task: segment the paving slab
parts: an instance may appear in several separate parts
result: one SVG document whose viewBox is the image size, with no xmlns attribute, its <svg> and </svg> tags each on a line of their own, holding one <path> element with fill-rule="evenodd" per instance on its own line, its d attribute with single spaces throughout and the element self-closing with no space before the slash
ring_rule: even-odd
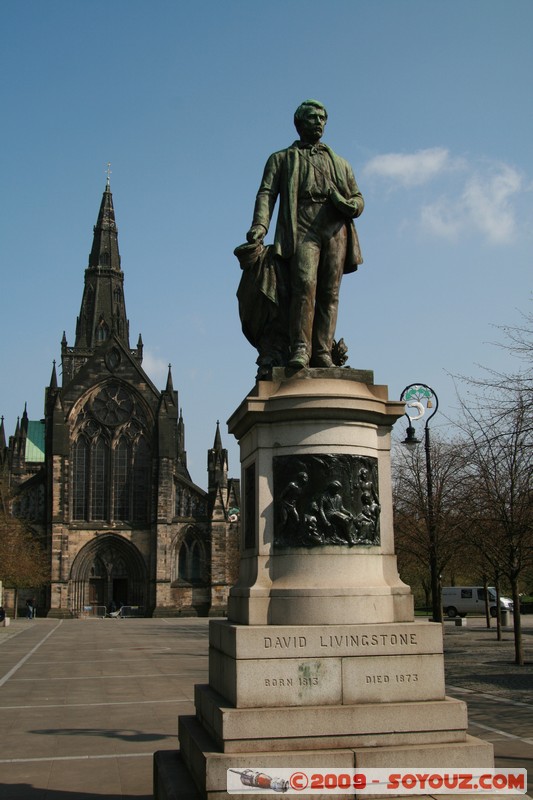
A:
<svg viewBox="0 0 533 800">
<path fill-rule="evenodd" d="M 0 799 L 4 800 L 95 800 L 105 798 L 152 799 L 153 752 L 171 753 L 177 746 L 177 717 L 194 713 L 194 684 L 207 684 L 208 619 L 100 620 L 22 620 L 0 630 Z M 524 617 L 524 642 L 527 665 L 521 668 L 514 665 L 512 630 L 504 630 L 503 641 L 498 643 L 494 629 L 487 631 L 481 619 L 470 619 L 464 628 L 445 622 L 445 661 L 447 694 L 469 703 L 469 733 L 494 743 L 497 766 L 528 768 L 530 795 L 533 791 L 533 617 Z"/>
<path fill-rule="evenodd" d="M 178 715 L 193 713 L 194 684 L 207 681 L 207 620 L 39 620 L 19 620 L 0 632 L 0 797 L 4 800 L 91 800 L 95 798 L 152 798 L 152 766 L 154 750 L 176 747 Z"/>
</svg>

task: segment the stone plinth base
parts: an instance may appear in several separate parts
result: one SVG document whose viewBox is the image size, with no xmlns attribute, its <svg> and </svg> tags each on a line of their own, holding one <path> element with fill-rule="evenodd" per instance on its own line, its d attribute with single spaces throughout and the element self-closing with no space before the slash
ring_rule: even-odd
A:
<svg viewBox="0 0 533 800">
<path fill-rule="evenodd" d="M 312 769 L 335 768 L 370 770 L 374 769 L 431 768 L 464 769 L 474 766 L 488 769 L 493 767 L 493 749 L 491 744 L 466 735 L 462 742 L 434 743 L 425 743 L 354 748 L 341 748 L 333 750 L 311 750 L 307 749 L 280 752 L 262 751 L 233 754 L 220 753 L 213 741 L 195 717 L 180 717 L 180 738 L 181 750 L 170 754 L 156 753 L 154 785 L 154 800 L 195 800 L 250 797 L 250 793 L 239 795 L 226 793 L 227 769 L 268 768 L 275 774 L 276 768 L 303 767 Z M 345 800 L 352 795 L 341 795 Z"/>
<path fill-rule="evenodd" d="M 196 716 L 179 717 L 180 754 L 156 754 L 155 800 L 227 799 L 227 769 L 259 769 L 304 768 L 456 768 L 493 766 L 493 745 L 468 736 L 465 703 L 445 697 L 442 625 L 414 621 L 412 592 L 398 575 L 394 546 L 390 460 L 390 433 L 393 422 L 405 413 L 403 404 L 389 400 L 386 387 L 373 385 L 371 374 L 352 370 L 308 370 L 293 374 L 274 369 L 273 381 L 260 381 L 229 420 L 230 431 L 239 439 L 242 468 L 242 533 L 239 580 L 229 593 L 228 619 L 210 622 L 209 685 L 195 687 Z M 245 790 L 231 798 L 244 799 L 254 792 Z M 334 799 L 351 795 L 327 795 Z"/>
<path fill-rule="evenodd" d="M 399 582 L 396 572 L 396 557 L 382 556 L 375 558 L 370 554 L 364 553 L 364 563 L 359 566 L 367 585 L 354 585 L 358 577 L 354 569 L 350 574 L 349 584 L 341 585 L 343 572 L 349 568 L 347 553 L 330 552 L 333 548 L 324 547 L 319 554 L 305 554 L 308 568 L 307 585 L 291 588 L 232 588 L 228 604 L 228 616 L 232 619 L 250 625 L 275 624 L 303 625 L 312 624 L 334 624 L 367 623 L 369 618 L 379 622 L 410 622 L 414 617 L 413 599 L 409 588 Z M 315 586 L 322 571 L 326 569 L 337 576 L 338 584 L 335 588 Z M 290 561 L 288 554 L 278 558 L 274 555 L 268 559 L 273 572 L 278 566 L 276 562 Z M 376 564 L 383 573 L 376 580 L 376 585 L 369 584 Z M 392 585 L 383 585 L 390 576 Z M 280 570 L 287 566 L 280 563 Z M 294 551 L 291 556 L 299 556 Z"/>
<path fill-rule="evenodd" d="M 347 706 L 364 703 L 414 702 L 444 699 L 444 677 L 442 651 L 442 628 L 425 622 L 365 625 L 241 626 L 225 621 L 216 621 L 210 625 L 210 655 L 209 670 L 211 687 L 237 708 L 269 708 L 299 706 Z"/>
<path fill-rule="evenodd" d="M 179 750 L 156 752 L 154 756 L 154 800 L 202 800 L 207 796 L 198 791 L 186 766 Z M 211 792 L 208 796 L 213 800 L 220 798 L 230 798 L 234 800 L 249 800 L 251 793 L 227 795 L 227 793 Z M 402 800 L 435 800 L 435 795 L 418 795 L 414 798 L 403 795 Z M 468 795 L 468 800 L 487 800 L 487 795 L 473 795 Z M 347 800 L 351 795 L 336 796 L 328 794 L 328 798 L 335 800 Z M 532 800 L 528 795 L 521 795 L 521 800 Z M 475 756 L 474 752 L 469 750 L 469 757 Z M 445 799 L 447 795 L 437 795 Z M 473 762 L 470 762 L 467 767 L 471 766 Z M 455 800 L 459 797 L 455 795 Z"/>
<path fill-rule="evenodd" d="M 259 382 L 229 420 L 230 431 L 239 438 L 242 465 L 243 533 L 239 579 L 229 594 L 228 618 L 244 625 L 298 625 L 406 622 L 413 620 L 413 600 L 409 587 L 398 577 L 392 530 L 392 500 L 390 480 L 390 432 L 392 424 L 404 411 L 402 404 L 388 400 L 386 387 L 363 382 L 361 370 L 304 370 L 290 377 L 283 371 L 276 371 L 274 381 Z"/>
<path fill-rule="evenodd" d="M 196 685 L 195 702 L 197 716 L 218 749 L 224 753 L 301 751 L 306 749 L 323 750 L 350 748 L 460 742 L 464 741 L 467 722 L 466 706 L 463 701 L 447 698 L 437 701 L 402 703 L 372 703 L 357 705 L 331 705 L 326 708 L 314 706 L 301 707 L 236 709 L 208 686 Z"/>
<path fill-rule="evenodd" d="M 467 735 L 467 711 L 465 702 L 445 697 L 442 648 L 442 626 L 424 622 L 353 625 L 291 626 L 242 626 L 221 619 L 210 622 L 210 684 L 195 686 L 196 716 L 179 717 L 180 755 L 162 756 L 156 764 L 155 800 L 199 797 L 214 800 L 229 797 L 226 791 L 227 769 L 271 769 L 291 767 L 364 769 L 439 768 L 458 769 L 472 766 L 493 768 L 493 746 Z M 188 783 L 183 781 L 184 793 L 174 793 L 170 773 L 180 782 L 186 766 Z M 199 794 L 190 794 L 191 779 Z"/>
</svg>

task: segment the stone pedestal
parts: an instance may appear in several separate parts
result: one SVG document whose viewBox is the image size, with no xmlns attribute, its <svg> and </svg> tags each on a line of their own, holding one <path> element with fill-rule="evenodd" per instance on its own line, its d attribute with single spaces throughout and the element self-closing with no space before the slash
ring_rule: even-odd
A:
<svg viewBox="0 0 533 800">
<path fill-rule="evenodd" d="M 226 769 L 301 767 L 379 768 L 493 766 L 492 745 L 468 736 L 466 704 L 445 697 L 441 625 L 414 621 L 411 590 L 399 579 L 394 551 L 389 437 L 392 425 L 405 412 L 402 403 L 389 401 L 386 387 L 373 385 L 372 373 L 347 369 L 302 370 L 293 375 L 276 369 L 272 381 L 260 381 L 229 420 L 229 429 L 239 439 L 242 465 L 240 575 L 230 592 L 228 620 L 210 622 L 209 686 L 196 686 L 196 716 L 179 718 L 180 754 L 156 754 L 155 798 L 226 798 Z"/>
</svg>

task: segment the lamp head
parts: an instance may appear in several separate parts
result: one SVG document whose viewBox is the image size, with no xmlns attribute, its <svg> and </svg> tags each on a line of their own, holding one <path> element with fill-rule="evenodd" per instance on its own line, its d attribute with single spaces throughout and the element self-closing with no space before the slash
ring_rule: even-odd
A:
<svg viewBox="0 0 533 800">
<path fill-rule="evenodd" d="M 406 438 L 402 443 L 408 447 L 413 448 L 420 444 L 420 440 L 416 438 L 416 432 L 413 426 L 409 425 L 406 430 Z"/>
</svg>

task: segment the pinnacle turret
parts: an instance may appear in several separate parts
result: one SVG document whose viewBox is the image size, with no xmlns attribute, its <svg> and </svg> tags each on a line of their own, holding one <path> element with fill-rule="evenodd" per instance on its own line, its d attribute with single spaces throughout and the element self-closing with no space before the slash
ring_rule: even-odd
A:
<svg viewBox="0 0 533 800">
<path fill-rule="evenodd" d="M 182 469 L 187 470 L 187 455 L 185 447 L 185 426 L 182 413 L 182 409 L 180 407 L 177 428 L 177 455 L 178 463 Z"/>
<path fill-rule="evenodd" d="M 6 447 L 6 440 L 4 422 L 4 417 L 2 416 L 0 420 L 0 465 L 2 462 L 3 458 Z"/>
<path fill-rule="evenodd" d="M 223 448 L 220 430 L 220 423 L 217 421 L 213 447 L 208 452 L 208 488 L 209 492 L 227 486 L 228 456 L 227 449 Z"/>
<path fill-rule="evenodd" d="M 27 403 L 25 403 L 23 412 L 21 420 L 21 431 L 24 436 L 28 435 L 27 434 L 28 426 L 29 418 L 28 420 L 27 407 Z"/>
</svg>

